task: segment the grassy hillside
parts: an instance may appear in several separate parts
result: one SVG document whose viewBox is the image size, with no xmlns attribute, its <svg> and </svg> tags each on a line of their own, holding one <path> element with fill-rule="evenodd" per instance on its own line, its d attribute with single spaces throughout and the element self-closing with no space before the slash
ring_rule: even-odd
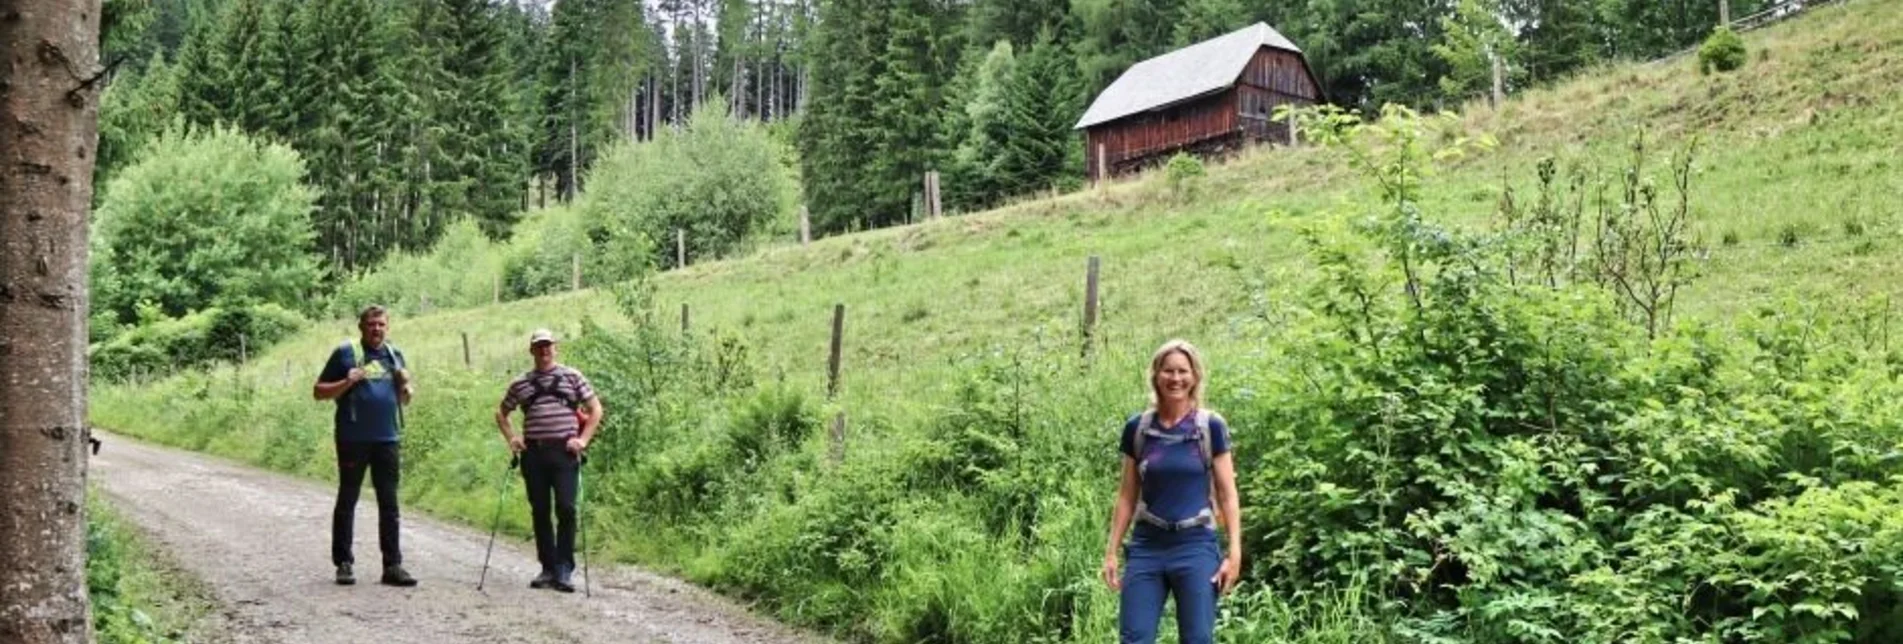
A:
<svg viewBox="0 0 1903 644">
<path fill-rule="evenodd" d="M 1440 591 L 1392 592 L 1314 563 L 1333 544 L 1290 532 L 1304 517 L 1380 507 L 1382 522 L 1395 497 L 1316 508 L 1303 505 L 1347 488 L 1386 488 L 1389 475 L 1443 457 L 1491 490 L 1524 438 L 1450 411 L 1437 441 L 1471 449 L 1398 465 L 1360 450 L 1366 387 L 1400 400 L 1407 418 L 1432 416 L 1440 401 L 1425 374 L 1352 346 L 1322 314 L 1325 279 L 1297 230 L 1379 212 L 1378 198 L 1339 148 L 1256 149 L 1212 168 L 1191 194 L 1175 195 L 1158 176 L 1029 201 L 995 211 L 820 241 L 669 271 L 636 313 L 640 326 L 603 289 L 469 310 L 395 317 L 392 338 L 410 355 L 425 389 L 407 427 L 405 495 L 432 511 L 485 521 L 502 459 L 489 415 L 506 377 L 528 366 L 523 337 L 538 325 L 582 336 L 567 357 L 598 381 L 611 413 L 591 489 L 603 542 L 615 555 L 679 572 L 760 602 L 781 617 L 866 641 L 1104 641 L 1114 626 L 1115 599 L 1094 582 L 1115 462 L 1116 424 L 1143 404 L 1147 351 L 1168 337 L 1187 337 L 1205 347 L 1216 405 L 1238 423 L 1253 589 L 1230 605 L 1227 641 L 1530 640 L 1580 636 L 1577 623 L 1622 624 L 1591 642 L 1648 637 L 1644 633 L 1871 639 L 1883 617 L 1729 623 L 1737 607 L 1812 601 L 1856 609 L 1839 595 L 1671 596 L 1675 580 L 1706 585 L 1778 568 L 1679 553 L 1708 567 L 1660 571 L 1638 569 L 1640 546 L 1695 549 L 1698 544 L 1647 542 L 1694 507 L 1733 511 L 1696 526 L 1714 531 L 1708 543 L 1764 546 L 1774 538 L 1748 517 L 1779 517 L 1843 496 L 1894 466 L 1825 459 L 1896 443 L 1892 411 L 1833 388 L 1855 383 L 1870 397 L 1898 387 L 1863 357 L 1762 374 L 1790 327 L 1891 300 L 1903 286 L 1903 4 L 1860 0 L 1822 10 L 1747 36 L 1752 61 L 1742 71 L 1701 77 L 1690 59 L 1608 66 L 1561 85 L 1525 92 L 1496 111 L 1469 105 L 1460 128 L 1499 147 L 1442 164 L 1418 204 L 1431 220 L 1471 232 L 1493 229 L 1504 189 L 1527 203 L 1542 159 L 1613 186 L 1642 130 L 1650 155 L 1648 177 L 1664 187 L 1670 156 L 1696 141 L 1694 232 L 1706 245 L 1700 277 L 1679 297 L 1680 318 L 1710 329 L 1653 348 L 1589 297 L 1486 291 L 1482 300 L 1523 316 L 1499 323 L 1542 338 L 1547 351 L 1574 357 L 1560 378 L 1609 384 L 1582 388 L 1578 435 L 1608 455 L 1594 469 L 1635 461 L 1672 475 L 1643 474 L 1575 494 L 1529 492 L 1561 524 L 1593 527 L 1590 575 L 1571 562 L 1519 562 L 1488 575 L 1476 543 L 1554 546 L 1502 532 L 1458 533 L 1447 527 L 1523 515 L 1509 506 L 1483 513 L 1439 474 L 1420 474 L 1418 509 L 1424 523 L 1368 530 L 1355 548 L 1385 542 L 1398 570 L 1416 567 L 1410 547 L 1452 553 L 1466 568 L 1421 577 Z M 317 476 L 329 476 L 328 410 L 305 393 L 328 347 L 353 332 L 346 320 L 318 326 L 256 357 L 248 367 L 182 375 L 154 383 L 103 385 L 93 391 L 95 423 L 147 437 Z M 1799 351 L 1887 352 L 1887 324 L 1844 321 Z M 1096 358 L 1078 359 L 1086 258 L 1102 258 L 1102 312 Z M 842 394 L 825 401 L 826 350 L 833 304 L 847 307 Z M 1684 456 L 1719 447 L 1769 445 L 1729 469 Z M 1657 603 L 1685 609 L 1615 617 L 1549 609 Z M 850 417 L 845 461 L 827 460 L 826 426 L 836 411 Z M 1568 451 L 1533 469 L 1565 488 L 1565 464 L 1591 460 Z M 1622 498 L 1602 516 L 1551 499 Z M 1512 405 L 1476 383 L 1460 404 Z M 1691 388 L 1740 407 L 1680 402 Z M 1685 363 L 1708 364 L 1709 381 L 1681 380 Z M 1647 451 L 1681 433 L 1711 442 Z M 678 335 L 680 304 L 691 306 L 691 335 Z M 1652 404 L 1685 414 L 1671 430 Z M 525 513 L 510 513 L 509 530 L 526 535 Z M 1425 323 L 1395 309 L 1395 329 Z M 1633 501 L 1641 478 L 1662 491 Z"/>
</svg>

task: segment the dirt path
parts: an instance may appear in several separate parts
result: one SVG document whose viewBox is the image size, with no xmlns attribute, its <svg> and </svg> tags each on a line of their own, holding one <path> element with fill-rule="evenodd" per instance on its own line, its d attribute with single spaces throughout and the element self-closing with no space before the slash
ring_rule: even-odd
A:
<svg viewBox="0 0 1903 644">
<path fill-rule="evenodd" d="M 431 519 L 405 507 L 402 535 L 405 565 L 421 582 L 416 588 L 395 588 L 375 584 L 377 563 L 375 503 L 367 481 L 355 526 L 359 584 L 339 587 L 330 580 L 328 530 L 335 489 L 315 482 L 252 469 L 197 454 L 153 446 L 101 433 L 106 446 L 91 462 L 91 475 L 108 498 L 189 573 L 205 581 L 222 604 L 230 642 L 291 644 L 573 642 L 740 644 L 823 641 L 752 615 L 728 600 L 689 584 L 633 569 L 591 563 L 593 597 L 527 588 L 537 568 L 531 550 L 498 540 L 482 593 L 475 590 L 489 536 L 484 532 Z"/>
</svg>

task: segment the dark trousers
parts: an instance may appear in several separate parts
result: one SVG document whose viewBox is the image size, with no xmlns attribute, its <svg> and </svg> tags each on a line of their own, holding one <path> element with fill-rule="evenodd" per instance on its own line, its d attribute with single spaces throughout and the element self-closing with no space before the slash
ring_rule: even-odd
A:
<svg viewBox="0 0 1903 644">
<path fill-rule="evenodd" d="M 399 445 L 395 442 L 368 443 L 338 441 L 337 445 L 339 488 L 333 515 L 332 548 L 333 564 L 353 563 L 352 546 L 355 510 L 366 471 L 370 473 L 378 507 L 378 526 L 382 563 L 386 567 L 400 564 L 398 483 L 400 462 Z"/>
<path fill-rule="evenodd" d="M 1183 644 L 1209 644 L 1213 642 L 1213 631 L 1217 610 L 1217 588 L 1211 581 L 1221 564 L 1221 549 L 1211 532 L 1208 538 L 1161 539 L 1153 541 L 1135 539 L 1126 547 L 1119 615 L 1120 640 L 1125 644 L 1153 644 L 1167 597 L 1175 598 L 1179 642 Z"/>
<path fill-rule="evenodd" d="M 574 548 L 576 535 L 577 497 L 579 482 L 579 460 L 564 449 L 565 440 L 531 440 L 522 456 L 521 468 L 529 501 L 539 563 L 547 570 L 554 571 L 560 566 L 574 567 Z M 555 523 L 551 525 L 551 500 L 553 504 Z"/>
</svg>

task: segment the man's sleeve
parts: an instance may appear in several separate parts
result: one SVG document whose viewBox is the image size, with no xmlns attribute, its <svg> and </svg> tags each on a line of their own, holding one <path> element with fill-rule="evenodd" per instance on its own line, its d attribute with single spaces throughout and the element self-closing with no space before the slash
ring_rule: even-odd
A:
<svg viewBox="0 0 1903 644">
<path fill-rule="evenodd" d="M 335 382 L 346 378 L 349 371 L 342 348 L 334 348 L 318 377 L 318 382 Z"/>
<path fill-rule="evenodd" d="M 576 379 L 577 399 L 582 402 L 586 402 L 596 397 L 597 393 L 584 375 L 577 370 L 574 373 Z"/>
<path fill-rule="evenodd" d="M 513 381 L 506 387 L 499 405 L 500 411 L 506 414 L 514 411 L 520 404 L 518 393 L 518 385 L 524 382 L 518 379 Z"/>
</svg>

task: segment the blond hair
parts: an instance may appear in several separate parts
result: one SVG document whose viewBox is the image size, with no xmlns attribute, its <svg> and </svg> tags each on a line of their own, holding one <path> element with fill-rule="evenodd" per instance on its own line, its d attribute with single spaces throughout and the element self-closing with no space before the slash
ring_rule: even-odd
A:
<svg viewBox="0 0 1903 644">
<path fill-rule="evenodd" d="M 1205 365 L 1199 351 L 1195 346 L 1184 340 L 1172 339 L 1156 350 L 1151 361 L 1148 378 L 1152 409 L 1161 401 L 1156 381 L 1166 359 L 1173 354 L 1181 354 L 1188 360 L 1195 382 L 1190 392 L 1190 401 L 1194 408 L 1203 408 L 1206 379 Z"/>
</svg>

